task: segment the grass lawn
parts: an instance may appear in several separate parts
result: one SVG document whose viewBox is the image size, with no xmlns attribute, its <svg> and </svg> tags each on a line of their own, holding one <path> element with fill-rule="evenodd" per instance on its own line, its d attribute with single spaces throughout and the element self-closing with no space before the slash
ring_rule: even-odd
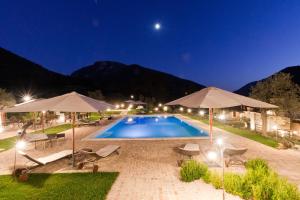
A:
<svg viewBox="0 0 300 200">
<path fill-rule="evenodd" d="M 46 131 L 43 133 L 48 134 L 56 134 L 72 128 L 72 125 L 70 124 L 64 124 L 60 125 L 52 127 L 47 128 L 43 131 Z M 42 133 L 42 130 L 37 130 L 39 131 L 35 131 L 34 133 Z"/>
<path fill-rule="evenodd" d="M 14 179 L 11 175 L 4 175 L 0 176 L 0 199 L 3 200 L 43 200 L 47 199 L 48 200 L 52 199 L 59 200 L 70 200 L 68 199 L 85 200 L 87 199 L 92 200 L 104 200 L 116 178 L 117 178 L 118 174 L 117 172 L 104 172 L 100 173 L 74 173 L 62 174 L 30 174 L 28 182 L 19 182 Z"/>
<path fill-rule="evenodd" d="M 278 142 L 275 140 L 274 139 L 263 136 L 259 133 L 245 129 L 242 129 L 238 128 L 222 123 L 218 121 L 214 120 L 213 122 L 213 126 L 227 131 L 241 136 L 258 142 L 274 148 L 278 147 Z M 208 119 L 206 119 L 196 116 L 190 115 L 186 115 L 189 117 L 203 122 L 204 123 L 209 124 L 209 123 Z"/>
<path fill-rule="evenodd" d="M 15 144 L 17 137 L 13 137 L 9 138 L 0 140 L 0 148 L 3 151 L 7 150 L 13 147 Z M 1 151 L 1 150 L 0 150 L 0 153 Z"/>
</svg>

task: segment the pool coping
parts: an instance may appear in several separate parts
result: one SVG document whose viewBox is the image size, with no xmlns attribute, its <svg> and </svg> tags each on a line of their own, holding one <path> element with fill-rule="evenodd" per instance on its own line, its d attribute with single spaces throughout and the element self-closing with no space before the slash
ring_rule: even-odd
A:
<svg viewBox="0 0 300 200">
<path fill-rule="evenodd" d="M 165 114 L 159 114 L 155 115 L 127 115 L 106 126 L 102 127 L 101 129 L 94 132 L 82 139 L 82 141 L 131 141 L 129 140 L 139 141 L 146 140 L 144 141 L 167 140 L 189 140 L 187 139 L 196 140 L 194 139 L 201 140 L 206 140 L 210 139 L 209 134 L 207 136 L 195 137 L 172 137 L 146 138 L 96 138 L 95 136 L 99 134 L 99 132 L 102 133 L 109 129 L 118 123 L 122 120 L 127 117 L 146 117 L 165 116 L 167 115 Z M 187 121 L 181 117 L 177 115 L 172 114 L 168 114 L 167 116 L 172 116 L 177 118 L 183 121 L 190 126 L 191 126 L 199 130 L 201 128 L 199 127 L 194 125 Z"/>
</svg>

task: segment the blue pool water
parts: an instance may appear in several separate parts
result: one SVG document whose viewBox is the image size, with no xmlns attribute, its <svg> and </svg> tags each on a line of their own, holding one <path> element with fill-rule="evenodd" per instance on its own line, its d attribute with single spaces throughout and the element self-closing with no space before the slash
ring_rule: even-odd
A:
<svg viewBox="0 0 300 200">
<path fill-rule="evenodd" d="M 200 129 L 196 128 L 177 118 L 173 116 L 140 116 L 136 117 L 127 117 L 121 120 L 106 130 L 101 132 L 95 136 L 98 138 L 164 138 L 185 137 L 203 137 L 208 136 L 208 133 Z"/>
</svg>

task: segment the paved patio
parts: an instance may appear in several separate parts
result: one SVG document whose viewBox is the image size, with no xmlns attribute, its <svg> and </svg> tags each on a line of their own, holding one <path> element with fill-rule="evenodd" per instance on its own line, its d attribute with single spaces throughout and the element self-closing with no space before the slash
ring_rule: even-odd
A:
<svg viewBox="0 0 300 200">
<path fill-rule="evenodd" d="M 81 139 L 98 130 L 100 127 L 83 127 L 76 129 L 76 148 L 90 147 L 96 150 L 108 144 L 116 144 L 121 146 L 120 155 L 113 155 L 99 161 L 99 171 L 117 171 L 121 173 L 113 186 L 108 196 L 108 199 L 118 200 L 127 199 L 137 200 L 146 199 L 221 199 L 222 191 L 214 189 L 212 186 L 201 181 L 197 181 L 190 183 L 184 183 L 179 180 L 179 167 L 177 167 L 177 161 L 183 158 L 173 148 L 188 142 L 198 143 L 203 150 L 209 148 L 209 141 L 200 139 L 192 140 L 157 140 L 109 141 L 105 140 L 93 141 L 82 141 Z M 218 129 L 214 129 L 216 134 L 222 134 L 226 141 L 235 146 L 240 146 L 247 147 L 249 150 L 246 155 L 249 158 L 261 157 L 269 161 L 270 165 L 282 175 L 300 186 L 300 153 L 293 150 L 277 150 L 247 139 L 239 136 L 234 135 Z M 78 171 L 71 168 L 69 159 L 65 159 L 42 167 L 36 168 L 34 172 L 69 172 Z M 30 148 L 27 153 L 37 156 L 47 155 L 64 149 L 71 148 L 71 132 L 67 131 L 67 137 L 66 142 L 54 146 L 45 150 L 40 148 L 36 150 Z M 8 173 L 12 168 L 14 149 L 0 153 L 0 173 Z M 186 120 L 194 125 L 207 129 L 207 125 L 201 123 L 197 121 L 185 118 Z M 27 160 L 18 155 L 18 165 L 24 164 Z M 227 194 L 225 199 L 238 199 L 240 198 Z M 243 168 L 231 168 L 226 169 L 232 171 L 243 171 Z M 202 160 L 205 155 L 202 154 L 194 158 Z M 91 169 L 86 167 L 83 172 Z"/>
</svg>

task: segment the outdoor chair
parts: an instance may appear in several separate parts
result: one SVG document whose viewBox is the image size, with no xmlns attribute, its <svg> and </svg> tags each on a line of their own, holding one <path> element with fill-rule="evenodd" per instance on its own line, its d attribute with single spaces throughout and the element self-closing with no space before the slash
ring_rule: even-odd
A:
<svg viewBox="0 0 300 200">
<path fill-rule="evenodd" d="M 66 137 L 65 133 L 59 133 L 55 135 L 57 136 L 56 137 L 57 141 L 60 140 L 65 140 L 66 138 Z"/>
<path fill-rule="evenodd" d="M 99 121 L 94 121 L 84 120 L 80 120 L 78 124 L 79 128 L 81 126 L 95 126 L 100 125 Z"/>
<path fill-rule="evenodd" d="M 182 155 L 187 156 L 188 156 L 188 159 L 191 159 L 192 157 L 200 154 L 200 148 L 198 144 L 188 143 L 175 148 L 176 151 Z M 187 158 L 185 158 L 177 161 L 177 165 L 180 167 L 185 160 L 187 160 Z"/>
<path fill-rule="evenodd" d="M 180 153 L 187 156 L 191 157 L 197 155 L 201 154 L 200 153 L 200 148 L 198 144 L 188 143 L 183 145 L 182 144 L 179 148 L 178 146 L 179 153 Z"/>
<path fill-rule="evenodd" d="M 237 165 L 241 164 L 244 165 L 246 161 L 246 158 L 242 155 L 245 154 L 248 149 L 246 148 L 226 148 L 225 147 L 223 155 L 224 154 L 225 163 L 226 167 L 229 167 L 231 165 Z"/>
<path fill-rule="evenodd" d="M 72 155 L 72 150 L 64 150 L 62 151 L 48 155 L 48 156 L 37 158 L 35 158 L 29 155 L 22 151 L 18 151 L 19 154 L 31 161 L 37 164 L 39 165 L 37 166 L 42 166 L 47 165 L 47 164 L 61 159 L 64 158 L 68 157 Z"/>
<path fill-rule="evenodd" d="M 98 165 L 95 164 L 99 159 L 107 157 L 112 154 L 115 153 L 116 153 L 119 155 L 118 149 L 121 147 L 117 145 L 108 145 L 104 147 L 95 152 L 92 151 L 92 149 L 86 148 L 79 150 L 77 153 L 84 156 L 83 161 L 79 162 L 78 165 L 78 169 L 82 169 L 86 164 L 92 164 L 93 166 L 93 172 L 97 172 L 98 168 Z"/>
</svg>

